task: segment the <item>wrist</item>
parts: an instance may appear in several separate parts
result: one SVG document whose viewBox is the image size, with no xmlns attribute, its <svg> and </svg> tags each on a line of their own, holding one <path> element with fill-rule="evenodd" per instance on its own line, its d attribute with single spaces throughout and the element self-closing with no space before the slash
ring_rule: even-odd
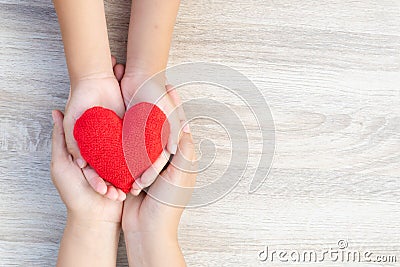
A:
<svg viewBox="0 0 400 267">
<path fill-rule="evenodd" d="M 96 218 L 88 218 L 87 214 L 84 216 L 74 213 L 69 211 L 67 217 L 67 227 L 70 227 L 77 231 L 83 231 L 92 233 L 96 234 L 97 233 L 103 233 L 105 232 L 110 234 L 110 236 L 114 236 L 115 234 L 119 234 L 121 227 L 120 223 L 115 221 L 111 221 L 103 220 Z"/>
<path fill-rule="evenodd" d="M 125 240 L 129 263 L 134 266 L 165 266 L 165 262 L 171 259 L 170 264 L 173 266 L 184 266 L 184 259 L 182 255 L 176 235 L 172 234 L 155 233 L 124 232 Z"/>
<path fill-rule="evenodd" d="M 177 235 L 175 231 L 171 232 L 138 232 L 128 231 L 124 230 L 124 234 L 126 242 L 135 243 L 139 243 L 147 249 L 151 249 L 156 245 L 154 244 L 159 243 L 160 240 L 164 241 L 163 244 L 169 245 L 173 245 L 178 243 Z"/>
<path fill-rule="evenodd" d="M 136 91 L 144 82 L 150 78 L 159 85 L 163 87 L 166 85 L 166 80 L 165 73 L 160 73 L 156 75 L 155 74 L 157 73 L 142 71 L 132 71 L 130 72 L 125 72 L 125 73 L 121 81 L 121 86 L 122 88 L 126 88 L 130 90 Z"/>
<path fill-rule="evenodd" d="M 85 84 L 92 83 L 90 82 L 97 81 L 112 80 L 112 81 L 116 80 L 114 74 L 112 70 L 108 71 L 97 71 L 99 72 L 94 71 L 89 73 L 84 73 L 77 75 L 70 76 L 70 81 L 71 89 L 79 88 L 81 83 Z"/>
<path fill-rule="evenodd" d="M 117 258 L 117 251 L 120 231 L 119 225 L 115 223 L 79 219 L 69 214 L 60 247 L 57 266 L 114 266 Z"/>
<path fill-rule="evenodd" d="M 94 250 L 106 248 L 117 248 L 120 234 L 120 230 L 121 228 L 119 223 L 115 222 L 104 221 L 79 218 L 74 216 L 68 215 L 67 220 L 65 231 L 69 235 L 71 239 L 74 239 L 82 245 Z"/>
</svg>

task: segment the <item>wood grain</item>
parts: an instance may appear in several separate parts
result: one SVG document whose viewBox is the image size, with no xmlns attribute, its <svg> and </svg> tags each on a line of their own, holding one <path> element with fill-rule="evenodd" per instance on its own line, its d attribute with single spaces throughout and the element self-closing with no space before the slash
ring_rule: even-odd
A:
<svg viewBox="0 0 400 267">
<path fill-rule="evenodd" d="M 222 63 L 240 71 L 252 80 L 263 93 L 272 111 L 276 128 L 276 152 L 271 172 L 263 186 L 254 194 L 246 193 L 251 175 L 257 166 L 257 156 L 252 156 L 245 176 L 236 188 L 222 200 L 204 207 L 185 211 L 180 226 L 180 242 L 189 266 L 264 266 L 269 263 L 258 261 L 258 254 L 267 244 L 273 249 L 303 250 L 334 247 L 339 239 L 345 239 L 353 250 L 370 251 L 378 255 L 396 255 L 398 261 L 384 266 L 399 266 L 400 260 L 400 32 L 400 2 L 395 0 L 371 1 L 256 0 L 242 1 L 190 1 L 182 1 L 175 29 L 169 65 L 195 61 Z M 0 255 L 0 266 L 54 266 L 65 221 L 65 209 L 49 177 L 51 109 L 63 109 L 68 95 L 69 84 L 57 19 L 50 0 L 20 1 L 0 0 L 0 89 Z M 112 53 L 123 63 L 125 58 L 130 3 L 126 1 L 107 0 L 106 7 Z M 223 143 L 225 136 L 213 125 L 198 121 L 193 127 L 197 142 L 212 135 L 215 143 Z M 228 100 L 225 91 L 205 86 L 203 90 L 193 87 L 182 91 L 184 100 L 196 95 Z M 224 150 L 210 175 L 199 176 L 199 183 L 210 182 L 228 159 Z M 250 126 L 255 123 L 246 115 L 243 103 L 234 103 L 239 113 Z M 128 266 L 121 240 L 117 266 Z M 343 266 L 327 261 L 325 266 Z M 252 142 L 257 143 L 257 134 L 249 132 L 255 136 Z"/>
</svg>

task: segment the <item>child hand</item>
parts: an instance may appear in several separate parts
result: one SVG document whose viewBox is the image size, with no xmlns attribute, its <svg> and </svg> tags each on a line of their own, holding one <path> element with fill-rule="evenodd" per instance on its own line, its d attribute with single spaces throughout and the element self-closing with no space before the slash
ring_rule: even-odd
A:
<svg viewBox="0 0 400 267">
<path fill-rule="evenodd" d="M 52 146 L 51 175 L 53 182 L 68 210 L 68 217 L 81 222 L 105 222 L 109 223 L 120 224 L 122 211 L 122 202 L 124 199 L 118 199 L 121 201 L 115 201 L 108 199 L 94 191 L 88 182 L 92 177 L 97 175 L 91 167 L 87 166 L 81 169 L 73 162 L 72 157 L 67 150 L 64 134 L 63 123 L 63 114 L 57 110 L 52 113 L 54 122 Z"/>
<path fill-rule="evenodd" d="M 194 147 L 191 135 L 188 133 L 183 133 L 179 146 L 178 152 L 174 156 L 170 165 L 152 185 L 149 190 L 147 195 L 144 191 L 138 196 L 128 195 L 124 205 L 122 223 L 127 249 L 129 264 L 133 266 L 165 266 L 166 261 L 169 266 L 186 266 L 178 244 L 177 237 L 177 232 L 179 221 L 185 206 L 189 202 L 192 192 L 191 188 L 195 185 L 196 174 L 194 172 L 196 168 L 194 163 L 195 159 Z M 161 198 L 162 202 L 154 198 L 154 196 Z M 170 204 L 162 203 L 165 201 Z"/>
<path fill-rule="evenodd" d="M 129 85 L 134 84 L 131 78 L 125 76 L 121 83 L 122 91 L 124 96 L 124 100 L 128 108 L 133 105 L 142 101 L 154 103 L 166 114 L 170 125 L 170 134 L 167 146 L 159 157 L 140 177 L 136 179 L 132 186 L 131 193 L 135 195 L 138 195 L 142 189 L 151 185 L 155 180 L 170 158 L 170 155 L 176 153 L 176 148 L 171 148 L 172 144 L 179 142 L 179 133 L 185 125 L 186 119 L 182 106 L 181 100 L 176 90 L 170 85 L 163 86 L 163 87 L 152 81 L 146 82 L 144 87 L 136 91 L 132 98 L 130 97 L 131 93 Z"/>
<path fill-rule="evenodd" d="M 146 81 L 142 86 L 142 82 L 147 79 L 138 77 L 133 78 L 127 73 L 121 81 L 121 89 L 125 104 L 128 109 L 137 103 L 144 102 L 154 103 L 166 114 L 170 125 L 170 135 L 168 139 L 167 148 L 168 153 L 175 154 L 179 140 L 179 133 L 181 126 L 180 118 L 175 108 L 176 106 L 167 91 L 173 87 L 164 85 L 163 81 L 158 81 L 152 80 Z"/>
<path fill-rule="evenodd" d="M 77 119 L 88 109 L 94 106 L 101 106 L 113 110 L 122 118 L 125 111 L 125 107 L 123 101 L 119 85 L 123 72 L 123 66 L 120 64 L 116 64 L 116 60 L 112 56 L 112 62 L 114 69 L 115 76 L 109 77 L 94 77 L 81 80 L 72 86 L 70 96 L 67 102 L 64 120 L 65 137 L 68 150 L 80 168 L 84 168 L 87 164 L 80 153 L 79 148 L 73 135 L 73 130 Z M 100 194 L 104 195 L 113 200 L 125 198 L 125 193 L 121 190 L 116 188 L 105 181 L 91 169 L 91 175 L 86 177 L 87 181 L 94 190 Z"/>
</svg>

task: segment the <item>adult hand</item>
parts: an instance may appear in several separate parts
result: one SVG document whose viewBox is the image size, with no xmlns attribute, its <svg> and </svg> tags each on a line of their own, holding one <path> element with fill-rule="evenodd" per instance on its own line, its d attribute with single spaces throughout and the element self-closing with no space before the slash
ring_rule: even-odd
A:
<svg viewBox="0 0 400 267">
<path fill-rule="evenodd" d="M 177 236 L 177 232 L 179 221 L 185 206 L 189 202 L 196 179 L 196 170 L 194 146 L 191 135 L 192 134 L 184 132 L 180 141 L 178 150 L 167 169 L 161 173 L 157 180 L 152 184 L 147 193 L 141 192 L 138 196 L 128 195 L 124 203 L 122 223 L 130 266 L 165 266 L 166 261 L 171 266 L 185 266 L 184 259 L 178 245 Z"/>
<path fill-rule="evenodd" d="M 67 209 L 67 221 L 59 251 L 57 266 L 111 266 L 115 264 L 119 237 L 123 203 L 120 201 L 114 201 L 100 195 L 93 190 L 84 176 L 89 177 L 95 174 L 94 170 L 87 166 L 81 169 L 73 162 L 72 157 L 67 150 L 64 133 L 63 124 L 63 114 L 59 111 L 53 111 L 53 116 L 54 124 L 52 145 L 51 176 L 54 184 L 57 189 L 62 200 L 65 204 Z"/>
<path fill-rule="evenodd" d="M 56 109 L 53 114 L 54 125 L 52 147 L 51 174 L 52 180 L 59 193 L 62 200 L 66 205 L 68 213 L 68 217 L 84 222 L 107 222 L 116 224 L 120 224 L 122 211 L 122 199 L 119 201 L 114 201 L 96 193 L 88 182 L 87 177 L 96 176 L 95 171 L 89 166 L 81 168 L 74 163 L 71 155 L 67 150 L 64 134 L 63 121 L 63 114 Z"/>
</svg>

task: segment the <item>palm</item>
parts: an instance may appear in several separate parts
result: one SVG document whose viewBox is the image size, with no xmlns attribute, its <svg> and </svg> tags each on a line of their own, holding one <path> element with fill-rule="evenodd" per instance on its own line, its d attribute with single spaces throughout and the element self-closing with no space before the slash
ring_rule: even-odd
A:
<svg viewBox="0 0 400 267">
<path fill-rule="evenodd" d="M 66 132 L 67 143 L 68 149 L 71 149 L 70 145 L 75 145 L 73 140 L 67 140 L 72 138 L 73 127 L 76 119 L 80 117 L 84 111 L 94 106 L 101 106 L 113 110 L 121 117 L 123 116 L 125 109 L 124 103 L 123 103 L 118 82 L 115 78 L 104 78 L 100 79 L 82 80 L 76 87 L 71 90 L 72 92 L 70 97 L 67 102 L 64 123 L 64 128 Z"/>
<path fill-rule="evenodd" d="M 156 230 L 160 230 L 153 226 L 155 223 L 160 221 L 159 203 L 155 200 L 143 192 L 138 196 L 134 196 L 129 194 L 124 202 L 123 213 L 122 217 L 123 229 L 129 229 L 130 232 L 147 232 Z"/>
<path fill-rule="evenodd" d="M 67 103 L 64 121 L 65 137 L 68 149 L 68 150 L 75 160 L 81 158 L 78 146 L 73 135 L 73 130 L 76 120 L 88 109 L 95 106 L 101 106 L 112 110 L 116 112 L 121 118 L 125 111 L 125 107 L 122 98 L 118 80 L 114 77 L 108 77 L 110 78 L 89 79 L 80 81 L 71 91 L 71 95 Z M 86 177 L 89 183 L 95 191 L 114 200 L 118 199 L 121 200 L 125 199 L 125 194 L 120 190 L 111 185 L 107 185 L 102 178 L 97 175 L 95 175 L 90 179 Z"/>
<path fill-rule="evenodd" d="M 122 213 L 123 203 L 119 201 L 114 201 L 109 199 L 94 192 L 86 180 L 85 175 L 91 175 L 87 172 L 95 172 L 90 167 L 86 167 L 83 172 L 77 165 L 70 161 L 70 165 L 68 173 L 64 173 L 65 177 L 74 177 L 77 181 L 73 184 L 71 182 L 69 187 L 64 187 L 64 191 L 72 191 L 60 195 L 75 195 L 72 193 L 74 190 L 78 195 L 80 197 L 75 197 L 69 201 L 71 208 L 71 212 L 75 209 L 79 209 L 84 215 L 90 218 L 94 218 L 99 221 L 103 221 L 119 223 L 121 222 L 121 217 Z M 78 188 L 79 194 L 77 191 Z M 78 187 L 75 185 L 79 185 Z"/>
<path fill-rule="evenodd" d="M 170 155 L 175 153 L 179 139 L 179 133 L 181 126 L 181 122 L 185 122 L 184 114 L 179 114 L 179 108 L 172 96 L 172 94 L 176 94 L 176 90 L 173 90 L 173 86 L 160 84 L 158 80 L 151 79 L 142 84 L 145 79 L 140 77 L 123 76 L 121 83 L 121 90 L 125 104 L 127 109 L 136 104 L 142 102 L 147 102 L 156 104 L 167 116 L 170 127 L 170 132 L 166 146 L 163 152 L 150 168 L 147 169 L 136 181 L 132 186 L 131 192 L 136 195 L 140 192 L 142 188 L 150 186 L 156 179 L 158 175 L 167 163 Z"/>
<path fill-rule="evenodd" d="M 70 154 L 68 153 L 64 137 L 64 131 L 61 126 L 62 116 L 61 112 L 58 112 L 58 123 L 61 128 L 58 132 L 53 133 L 53 144 L 52 155 L 51 174 L 54 184 L 59 192 L 62 199 L 71 215 L 82 219 L 89 218 L 90 220 L 121 223 L 122 202 L 113 201 L 100 195 L 93 190 L 87 181 L 87 177 L 91 177 L 97 175 L 95 171 L 89 166 L 81 169 L 74 163 Z"/>
<path fill-rule="evenodd" d="M 138 196 L 128 195 L 123 208 L 122 227 L 125 232 L 144 234 L 155 234 L 165 232 L 165 228 L 177 229 L 180 217 L 184 208 L 190 200 L 195 183 L 196 175 L 194 171 L 196 170 L 194 146 L 190 134 L 184 133 L 180 143 L 180 148 L 177 153 L 173 158 L 170 165 L 164 170 L 153 184 L 152 184 L 147 193 L 141 192 Z M 170 232 L 173 236 L 174 231 Z"/>
</svg>

